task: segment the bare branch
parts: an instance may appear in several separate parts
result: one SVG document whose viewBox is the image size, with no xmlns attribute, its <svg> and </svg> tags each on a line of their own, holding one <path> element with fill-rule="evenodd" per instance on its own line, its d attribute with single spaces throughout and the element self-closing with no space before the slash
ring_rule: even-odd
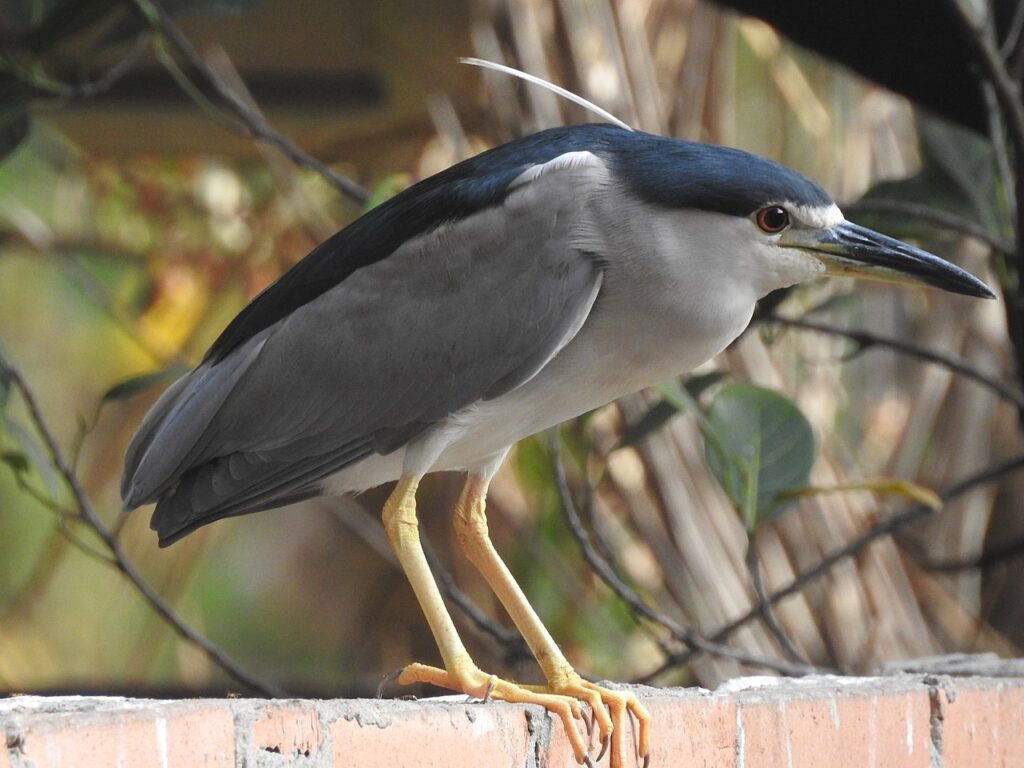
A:
<svg viewBox="0 0 1024 768">
<path fill-rule="evenodd" d="M 421 543 L 430 568 L 447 599 L 460 610 L 477 629 L 494 640 L 502 649 L 504 660 L 507 666 L 514 667 L 521 662 L 534 659 L 533 655 L 525 641 L 520 635 L 491 620 L 456 584 L 452 576 L 441 562 L 431 544 L 421 532 Z"/>
<path fill-rule="evenodd" d="M 1000 54 L 1004 60 L 1008 60 L 1013 53 L 1020 39 L 1021 33 L 1024 28 L 1024 2 L 1018 2 L 1015 7 L 1013 16 L 1005 37 L 1000 46 Z"/>
<path fill-rule="evenodd" d="M 84 79 L 77 83 L 70 83 L 50 77 L 42 71 L 42 63 L 31 60 L 28 65 L 17 60 L 8 53 L 0 54 L 0 71 L 6 72 L 27 85 L 52 97 L 52 101 L 46 102 L 44 106 L 51 105 L 54 101 L 59 103 L 78 98 L 87 98 L 103 94 L 116 84 L 138 61 L 147 48 L 145 36 L 139 34 L 125 55 L 95 79 Z"/>
<path fill-rule="evenodd" d="M 563 515 L 573 537 L 576 541 L 585 560 L 604 583 L 628 606 L 635 617 L 645 619 L 668 631 L 673 638 L 687 647 L 687 659 L 699 652 L 735 660 L 750 666 L 774 670 L 786 675 L 797 676 L 831 671 L 805 664 L 767 658 L 725 645 L 721 642 L 704 637 L 690 628 L 684 627 L 670 617 L 650 607 L 595 551 L 584 528 L 569 488 L 556 431 L 552 430 L 549 443 L 552 456 L 556 487 L 560 498 Z"/>
<path fill-rule="evenodd" d="M 114 86 L 120 79 L 130 71 L 148 48 L 145 36 L 140 34 L 124 56 L 96 79 L 84 81 L 71 86 L 71 91 L 64 95 L 74 98 L 84 98 L 93 97 L 104 93 Z"/>
<path fill-rule="evenodd" d="M 984 569 L 1001 562 L 1019 557 L 1024 556 L 1024 538 L 1019 538 L 1008 542 L 1002 543 L 987 549 L 976 557 L 956 560 L 934 560 L 924 557 L 918 557 L 918 562 L 926 571 L 938 573 L 953 573 L 967 570 Z"/>
<path fill-rule="evenodd" d="M 957 16 L 960 20 L 966 38 L 975 50 L 975 58 L 981 70 L 982 76 L 991 83 L 995 91 L 996 97 L 1003 114 L 1011 140 L 1018 155 L 1024 154 L 1024 107 L 1021 103 L 1020 89 L 1009 74 L 1003 58 L 984 21 L 977 18 L 975 13 L 966 0 L 949 0 Z"/>
<path fill-rule="evenodd" d="M 218 666 L 246 687 L 267 696 L 280 696 L 281 692 L 275 686 L 244 671 L 219 647 L 184 623 L 169 604 L 146 583 L 136 568 L 127 558 L 119 542 L 106 528 L 95 511 L 90 500 L 64 457 L 32 391 L 21 373 L 0 357 L 0 375 L 10 381 L 20 394 L 35 428 L 45 444 L 50 460 L 61 476 L 71 493 L 81 519 L 101 540 L 114 559 L 113 565 L 131 582 L 153 609 L 184 639 L 199 648 Z"/>
<path fill-rule="evenodd" d="M 1005 310 L 1008 331 L 1017 360 L 1018 379 L 1024 384 L 1024 318 L 1021 311 L 1020 272 L 1024 265 L 1024 164 L 1024 106 L 1021 102 L 1020 86 L 1011 73 L 999 47 L 989 13 L 985 18 L 979 18 L 967 0 L 949 0 L 952 9 L 960 22 L 964 37 L 973 50 L 981 88 L 989 114 L 989 124 L 998 166 L 1006 191 L 1007 201 L 1013 201 L 1010 213 L 1013 220 L 1016 243 L 1009 274 L 1001 279 L 1006 295 Z M 1013 150 L 1013 162 L 1002 138 L 1004 128 Z M 1015 17 L 1014 26 L 1019 23 Z"/>
<path fill-rule="evenodd" d="M 1024 317 L 1021 307 L 1020 271 L 1024 268 L 1024 153 L 1024 106 L 1021 102 L 1020 86 L 999 49 L 990 11 L 981 19 L 967 0 L 947 0 L 961 25 L 963 36 L 973 51 L 980 87 L 988 112 L 988 123 L 999 172 L 1004 186 L 1016 237 L 1016 245 L 1000 276 L 1005 298 L 1004 309 L 1008 332 L 1016 359 L 1017 378 L 1024 384 Z M 1003 137 L 1004 129 L 1012 149 L 1012 159 Z M 1020 21 L 1016 17 L 1011 24 L 1019 27 Z M 1024 424 L 1024 413 L 1019 417 Z"/>
<path fill-rule="evenodd" d="M 814 567 L 800 574 L 784 587 L 771 594 L 767 602 L 774 604 L 801 591 L 815 581 L 830 572 L 839 562 L 856 556 L 878 539 L 891 534 L 935 512 L 925 505 L 916 505 L 881 520 L 870 527 L 862 534 L 826 556 Z M 987 467 L 942 490 L 939 495 L 944 502 L 950 501 L 982 485 L 1024 468 L 1024 452 Z M 760 606 L 754 606 L 751 610 L 719 629 L 711 638 L 713 642 L 722 643 L 743 626 L 761 616 Z M 692 650 L 688 650 L 668 660 L 643 679 L 652 679 L 670 668 L 688 664 L 694 654 Z"/>
<path fill-rule="evenodd" d="M 990 82 L 983 82 L 982 87 L 982 94 L 984 98 L 987 110 L 989 135 L 992 146 L 996 167 L 1005 197 L 1006 209 L 1003 213 L 1011 217 L 1017 209 L 1016 192 L 1016 184 L 1010 162 L 1010 155 L 1006 143 L 1006 137 L 1003 118 L 999 107 L 994 88 Z M 1012 248 L 1004 253 L 1011 257 L 1014 252 Z"/>
<path fill-rule="evenodd" d="M 335 171 L 300 148 L 288 138 L 274 130 L 261 115 L 236 94 L 227 82 L 209 67 L 188 38 L 156 0 L 133 0 L 154 32 L 194 68 L 229 108 L 234 118 L 232 124 L 252 137 L 272 145 L 298 165 L 306 167 L 318 173 L 343 194 L 359 205 L 364 205 L 370 198 L 367 190 L 349 178 Z"/>
<path fill-rule="evenodd" d="M 53 514 L 56 522 L 55 529 L 62 539 L 86 556 L 96 560 L 106 565 L 117 567 L 116 560 L 107 553 L 98 551 L 75 535 L 68 524 L 70 520 L 82 522 L 82 518 L 78 513 L 70 511 L 61 505 L 43 491 L 27 480 L 23 473 L 16 471 L 14 475 L 16 485 L 21 492 L 34 500 Z"/>
<path fill-rule="evenodd" d="M 952 233 L 976 239 L 999 253 L 1013 254 L 1014 246 L 995 237 L 984 227 L 968 219 L 946 211 L 922 204 L 899 200 L 867 199 L 843 207 L 845 212 L 853 217 L 866 215 L 899 217 L 901 219 L 911 218 L 925 224 L 931 225 Z"/>
<path fill-rule="evenodd" d="M 1013 403 L 1019 411 L 1024 412 L 1024 393 L 980 370 L 963 358 L 934 350 L 897 338 L 878 335 L 867 331 L 847 329 L 820 322 L 797 318 L 788 318 L 772 314 L 759 319 L 763 322 L 770 322 L 786 326 L 804 329 L 849 339 L 863 349 L 876 346 L 891 349 L 902 354 L 944 367 L 989 389 L 1003 399 Z"/>
<path fill-rule="evenodd" d="M 760 610 L 760 615 L 769 630 L 787 657 L 793 662 L 799 664 L 807 663 L 783 629 L 775 614 L 766 592 L 758 551 L 754 537 L 750 535 L 748 539 L 746 558 L 746 564 L 754 587 L 757 604 Z"/>
<path fill-rule="evenodd" d="M 977 18 L 964 0 L 949 0 L 962 23 L 964 32 L 975 52 L 980 86 L 988 112 L 988 126 L 998 171 L 1005 188 L 1007 201 L 1013 203 L 1009 211 L 1017 241 L 1014 252 L 1005 264 L 995 263 L 1005 297 L 1004 310 L 1007 320 L 1007 329 L 1016 359 L 1017 379 L 1024 385 L 1024 316 L 1022 309 L 1020 272 L 1024 265 L 1024 162 L 1024 106 L 1021 102 L 1020 86 L 1008 69 L 1008 64 L 996 49 L 997 43 L 991 21 L 991 12 L 983 19 Z M 1004 135 L 1009 138 L 1013 151 L 1013 158 Z M 1019 419 L 1024 425 L 1024 412 Z"/>
<path fill-rule="evenodd" d="M 450 573 L 441 562 L 423 531 L 420 531 L 421 541 L 429 565 L 440 588 L 449 602 L 461 611 L 469 621 L 484 635 L 492 638 L 501 649 L 504 661 L 511 668 L 520 662 L 532 659 L 532 654 L 521 636 L 492 620 L 458 587 Z M 320 507 L 328 513 L 333 521 L 344 527 L 346 531 L 359 537 L 389 563 L 401 572 L 400 565 L 389 545 L 380 525 L 380 517 L 361 506 L 356 519 L 345 514 L 337 505 L 321 503 Z"/>
</svg>

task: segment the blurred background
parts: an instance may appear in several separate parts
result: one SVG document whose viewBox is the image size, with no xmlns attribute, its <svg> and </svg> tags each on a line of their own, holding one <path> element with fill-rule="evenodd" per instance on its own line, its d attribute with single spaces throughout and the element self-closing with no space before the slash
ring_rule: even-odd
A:
<svg viewBox="0 0 1024 768">
<path fill-rule="evenodd" d="M 424 620 L 386 544 L 377 513 L 388 489 L 219 522 L 159 551 L 145 509 L 122 517 L 117 489 L 125 445 L 150 404 L 173 378 L 192 365 L 245 302 L 329 234 L 405 186 L 485 148 L 541 128 L 596 119 L 575 105 L 501 74 L 457 64 L 459 56 L 477 56 L 519 67 L 584 95 L 640 130 L 740 147 L 779 160 L 820 181 L 854 220 L 917 241 L 1005 290 L 1016 291 L 1012 152 L 1000 145 L 999 108 L 984 100 L 968 64 L 973 48 L 953 31 L 954 13 L 884 21 L 881 2 L 850 13 L 826 3 L 749 15 L 702 0 L 577 0 L 545 1 L 193 0 L 177 2 L 0 2 L 0 303 L 0 353 L 26 382 L 69 470 L 64 473 L 16 382 L 0 378 L 0 690 L 177 693 L 271 690 L 326 696 L 371 694 L 384 674 L 408 662 L 438 660 Z M 1022 492 L 1019 364 L 1007 328 L 1007 301 L 983 302 L 927 291 L 830 281 L 772 297 L 746 335 L 686 384 L 704 406 L 729 379 L 763 384 L 795 403 L 811 425 L 816 449 L 808 485 L 837 492 L 811 494 L 756 526 L 756 549 L 768 594 L 815 573 L 762 616 L 747 563 L 748 530 L 707 466 L 699 424 L 668 388 L 640 393 L 562 427 L 556 445 L 544 434 L 518 445 L 493 485 L 489 510 L 494 540 L 550 630 L 582 672 L 600 678 L 711 686 L 738 674 L 824 669 L 867 674 L 892 661 L 959 652 L 1019 655 L 1024 633 Z M 538 677 L 499 606 L 451 544 L 447 522 L 460 478 L 436 475 L 421 490 L 421 519 L 440 566 L 482 618 L 455 616 L 481 668 L 523 679 Z M 125 561 L 165 601 L 175 620 L 266 686 L 248 684 L 175 628 L 123 573 Z M 322 173 L 252 135 L 263 115 L 272 128 L 355 184 L 346 194 Z M 1001 3 L 990 24 L 1011 64 L 1020 45 L 1018 4 Z M 919 347 L 955 357 L 978 377 L 920 359 Z M 919 505 L 926 488 L 950 498 L 938 512 Z M 819 325 L 818 331 L 771 322 L 774 315 Z M 616 574 L 618 594 L 587 557 Z M 708 637 L 728 648 L 691 654 Z M 824 13 L 815 33 L 793 24 Z M 643 619 L 624 592 L 657 613 Z M 869 22 L 907 39 L 889 43 Z M 988 470 L 990 482 L 957 486 Z M 911 343 L 912 351 L 892 349 L 890 337 Z M 826 558 L 854 541 L 849 557 Z"/>
</svg>

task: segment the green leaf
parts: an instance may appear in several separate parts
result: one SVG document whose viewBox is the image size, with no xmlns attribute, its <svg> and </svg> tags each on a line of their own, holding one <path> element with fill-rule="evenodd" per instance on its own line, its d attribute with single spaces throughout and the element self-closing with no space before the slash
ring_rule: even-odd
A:
<svg viewBox="0 0 1024 768">
<path fill-rule="evenodd" d="M 753 531 L 759 523 L 776 518 L 794 502 L 784 497 L 785 492 L 806 486 L 814 459 L 815 447 L 810 425 L 800 410 L 789 400 L 776 392 L 747 383 L 730 383 L 723 387 L 709 407 L 703 426 L 706 457 L 712 472 L 741 516 L 749 531 Z"/>
<path fill-rule="evenodd" d="M 673 417 L 681 411 L 688 409 L 679 396 L 679 384 L 675 381 L 664 384 L 659 390 L 662 395 L 662 400 L 655 404 L 633 424 L 627 427 L 622 437 L 614 449 L 634 446 L 659 430 Z M 725 378 L 727 373 L 720 371 L 713 371 L 708 373 L 690 376 L 682 386 L 691 399 L 695 401 L 705 391 Z"/>
<path fill-rule="evenodd" d="M 25 458 L 27 466 L 35 469 L 52 495 L 56 496 L 59 490 L 60 485 L 49 453 L 35 436 L 12 419 L 5 419 L 4 426 L 6 434 L 17 446 L 19 450 L 12 452 L 19 454 Z"/>
<path fill-rule="evenodd" d="M 112 401 L 128 399 L 149 388 L 176 380 L 189 370 L 184 365 L 172 365 L 167 368 L 131 377 L 113 386 L 104 393 L 101 399 L 101 403 Z"/>
<path fill-rule="evenodd" d="M 1005 234 L 1006 227 L 1000 212 L 1006 209 L 1000 204 L 995 159 L 990 144 L 973 131 L 918 113 L 918 130 L 922 170 L 911 177 L 880 182 L 864 195 L 864 201 L 897 200 L 921 204 L 955 214 L 982 226 L 997 238 Z M 898 214 L 879 213 L 857 217 L 866 224 L 898 236 L 934 240 L 939 233 L 935 227 Z"/>
<path fill-rule="evenodd" d="M 996 199 L 996 185 L 997 173 L 994 153 L 989 142 L 973 131 L 939 119 L 926 117 L 917 121 L 923 166 L 933 172 L 933 176 L 947 180 L 949 190 L 954 191 L 955 205 L 968 206 L 967 216 L 996 229 L 999 223 L 993 218 L 994 212 L 999 210 Z M 964 214 L 963 207 L 952 212 Z"/>
</svg>

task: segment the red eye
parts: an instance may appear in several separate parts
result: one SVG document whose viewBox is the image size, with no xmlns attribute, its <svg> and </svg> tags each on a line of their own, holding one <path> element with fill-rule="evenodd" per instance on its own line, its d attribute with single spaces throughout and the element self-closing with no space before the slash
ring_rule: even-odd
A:
<svg viewBox="0 0 1024 768">
<path fill-rule="evenodd" d="M 783 208 L 779 206 L 768 206 L 757 211 L 756 216 L 756 223 L 761 230 L 769 234 L 775 234 L 780 232 L 790 224 L 790 220 L 788 212 Z"/>
</svg>

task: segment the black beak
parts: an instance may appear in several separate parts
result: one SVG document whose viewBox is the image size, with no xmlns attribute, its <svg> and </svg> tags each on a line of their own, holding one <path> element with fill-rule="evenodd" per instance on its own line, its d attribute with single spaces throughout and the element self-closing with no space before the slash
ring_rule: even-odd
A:
<svg viewBox="0 0 1024 768">
<path fill-rule="evenodd" d="M 815 232 L 813 241 L 804 246 L 826 265 L 829 274 L 868 278 L 891 282 L 916 283 L 929 285 L 951 292 L 979 298 L 995 298 L 993 291 L 968 272 L 934 255 L 856 224 L 844 221 L 840 225 Z"/>
</svg>

